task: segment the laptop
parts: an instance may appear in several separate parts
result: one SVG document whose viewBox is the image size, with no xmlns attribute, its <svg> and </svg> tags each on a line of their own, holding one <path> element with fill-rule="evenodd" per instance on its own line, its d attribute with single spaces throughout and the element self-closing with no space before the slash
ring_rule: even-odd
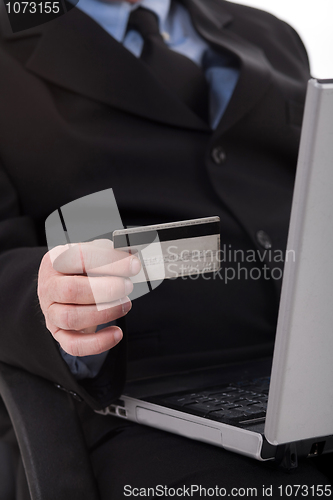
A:
<svg viewBox="0 0 333 500">
<path fill-rule="evenodd" d="M 316 456 L 333 451 L 333 308 L 332 304 L 333 272 L 333 80 L 310 79 L 308 86 L 287 247 L 287 253 L 295 257 L 286 259 L 273 359 L 269 358 L 201 369 L 165 376 L 128 382 L 121 398 L 102 412 L 208 443 L 260 460 L 275 460 L 288 469 L 296 468 L 300 456 Z"/>
</svg>

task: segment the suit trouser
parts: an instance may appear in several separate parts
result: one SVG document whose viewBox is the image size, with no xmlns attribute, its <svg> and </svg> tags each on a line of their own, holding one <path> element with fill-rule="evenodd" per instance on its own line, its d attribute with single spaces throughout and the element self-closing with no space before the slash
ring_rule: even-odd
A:
<svg viewBox="0 0 333 500">
<path fill-rule="evenodd" d="M 263 496 L 263 488 L 272 487 L 272 498 L 287 498 L 281 494 L 288 485 L 304 485 L 303 491 L 311 498 L 311 486 L 333 484 L 333 454 L 314 459 L 300 459 L 298 468 L 293 473 L 287 473 L 272 462 L 260 462 L 222 449 L 217 447 L 151 428 L 111 417 L 100 416 L 87 409 L 85 413 L 86 417 L 83 425 L 94 471 L 103 500 L 129 498 L 139 496 L 140 491 L 133 488 L 146 488 L 145 492 L 141 489 L 141 496 L 148 493 L 147 489 L 159 487 L 153 496 L 153 490 L 149 491 L 151 498 L 167 497 L 163 488 L 170 488 L 169 495 L 179 488 L 178 497 L 188 497 L 192 486 L 194 498 L 208 497 L 220 498 L 224 495 L 263 498 L 269 496 L 269 490 Z"/>
<path fill-rule="evenodd" d="M 249 498 L 286 498 L 285 492 L 290 493 L 290 485 L 301 485 L 304 498 L 320 498 L 311 492 L 319 485 L 333 485 L 333 453 L 314 459 L 301 459 L 297 469 L 289 474 L 271 462 L 261 462 L 203 443 L 165 432 L 112 417 L 106 417 L 96 414 L 84 404 L 77 403 L 77 407 L 102 500 L 116 500 L 125 498 L 142 497 L 144 493 L 151 498 L 167 498 L 165 491 L 170 497 L 175 493 L 174 498 L 221 498 L 228 495 Z M 29 500 L 30 496 L 17 446 L 12 442 L 14 456 L 17 455 L 16 486 L 15 500 Z M 155 488 L 155 496 L 151 491 L 147 488 Z M 294 494 L 288 498 L 297 498 Z"/>
</svg>

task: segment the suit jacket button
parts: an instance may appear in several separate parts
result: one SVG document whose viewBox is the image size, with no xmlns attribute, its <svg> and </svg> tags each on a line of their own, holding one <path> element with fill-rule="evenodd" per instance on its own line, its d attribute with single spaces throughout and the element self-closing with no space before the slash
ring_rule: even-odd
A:
<svg viewBox="0 0 333 500">
<path fill-rule="evenodd" d="M 83 400 L 78 394 L 73 391 L 69 390 L 65 388 L 59 384 L 56 383 L 54 384 L 56 388 L 71 395 L 72 397 L 78 401 L 82 402 Z"/>
<path fill-rule="evenodd" d="M 265 231 L 261 230 L 259 230 L 256 234 L 256 238 L 258 242 L 262 247 L 266 249 L 270 249 L 272 246 L 272 242 L 269 236 Z"/>
<path fill-rule="evenodd" d="M 223 164 L 226 160 L 227 157 L 225 151 L 222 147 L 218 146 L 216 147 L 214 147 L 211 151 L 211 157 L 215 164 L 219 165 Z"/>
</svg>

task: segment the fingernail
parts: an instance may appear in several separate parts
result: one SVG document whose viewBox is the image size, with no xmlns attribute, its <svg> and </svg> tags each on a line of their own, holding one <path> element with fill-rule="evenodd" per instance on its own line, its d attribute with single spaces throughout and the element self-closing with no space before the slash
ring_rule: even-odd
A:
<svg viewBox="0 0 333 500">
<path fill-rule="evenodd" d="M 116 343 L 119 343 L 121 340 L 123 336 L 122 331 L 121 329 L 117 328 L 114 332 L 114 339 Z"/>
<path fill-rule="evenodd" d="M 131 309 L 132 305 L 131 301 L 129 299 L 128 301 L 122 304 L 122 308 L 123 314 L 125 314 Z"/>
<path fill-rule="evenodd" d="M 139 259 L 135 257 L 132 257 L 130 266 L 131 272 L 131 274 L 135 274 L 134 275 L 138 274 L 141 268 L 141 263 Z"/>
<path fill-rule="evenodd" d="M 133 291 L 133 284 L 130 279 L 125 279 L 125 294 L 127 295 Z"/>
</svg>

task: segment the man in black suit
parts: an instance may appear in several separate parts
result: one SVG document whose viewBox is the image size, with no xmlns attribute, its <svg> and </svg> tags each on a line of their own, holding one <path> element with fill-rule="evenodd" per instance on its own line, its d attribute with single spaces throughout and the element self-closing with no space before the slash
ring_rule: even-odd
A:
<svg viewBox="0 0 333 500">
<path fill-rule="evenodd" d="M 122 390 L 125 361 L 121 341 L 115 348 L 114 327 L 104 333 L 105 343 L 96 349 L 96 339 L 101 333 L 90 333 L 91 343 L 81 344 L 88 336 L 69 332 L 96 325 L 96 321 L 60 326 L 58 312 L 70 304 L 79 309 L 81 302 L 62 290 L 47 297 L 47 275 L 52 271 L 46 256 L 44 222 L 48 215 L 62 205 L 86 195 L 112 187 L 125 225 L 142 225 L 214 215 L 220 215 L 222 242 L 234 249 L 255 250 L 262 256 L 269 249 L 285 251 L 286 240 L 305 93 L 309 72 L 307 55 L 298 36 L 289 26 L 266 13 L 220 0 L 182 0 L 182 6 L 188 11 L 197 34 L 240 73 L 228 106 L 214 129 L 149 67 L 108 34 L 85 14 L 76 9 L 55 21 L 25 32 L 12 35 L 2 15 L 0 51 L 0 94 L 7 97 L 0 102 L 1 167 L 0 174 L 0 227 L 1 249 L 0 261 L 2 329 L 0 359 L 8 364 L 25 369 L 74 393 L 83 401 L 78 408 L 103 498 L 113 494 L 121 499 L 124 485 L 139 481 L 142 486 L 191 482 L 190 474 L 196 473 L 203 485 L 213 484 L 222 475 L 224 484 L 240 487 L 239 467 L 243 472 L 243 485 L 254 486 L 276 480 L 288 485 L 286 477 L 267 467 L 211 447 L 95 414 L 118 397 Z M 132 378 L 156 372 L 165 373 L 195 366 L 261 356 L 270 353 L 273 343 L 281 280 L 261 276 L 258 280 L 238 279 L 227 284 L 221 281 L 185 280 L 166 282 L 153 293 L 138 300 L 128 315 L 128 375 Z M 63 358 L 56 340 L 71 354 L 92 354 L 111 348 L 98 376 L 91 380 L 75 380 Z M 299 480 L 324 483 L 325 478 L 310 462 L 300 467 Z M 35 280 L 40 267 L 39 296 L 46 322 L 38 306 Z M 58 310 L 51 318 L 47 316 L 48 305 L 55 302 Z M 284 265 L 268 259 L 265 263 L 271 268 Z M 250 269 L 255 263 L 243 263 Z"/>
</svg>

